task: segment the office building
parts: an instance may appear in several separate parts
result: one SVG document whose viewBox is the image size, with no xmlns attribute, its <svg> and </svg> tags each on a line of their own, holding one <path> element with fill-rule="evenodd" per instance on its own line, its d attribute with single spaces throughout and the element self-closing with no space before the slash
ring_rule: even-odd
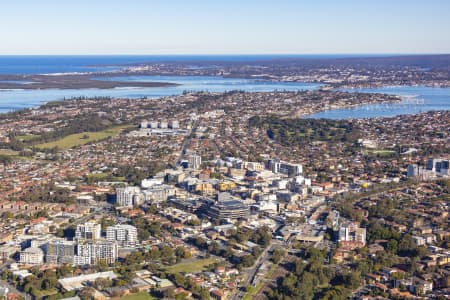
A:
<svg viewBox="0 0 450 300">
<path fill-rule="evenodd" d="M 210 203 L 208 208 L 206 210 L 206 215 L 212 219 L 218 220 L 246 218 L 249 214 L 249 207 L 242 202 L 231 197 L 232 196 L 228 193 L 225 192 L 218 195 L 218 200 L 214 203 Z"/>
</svg>

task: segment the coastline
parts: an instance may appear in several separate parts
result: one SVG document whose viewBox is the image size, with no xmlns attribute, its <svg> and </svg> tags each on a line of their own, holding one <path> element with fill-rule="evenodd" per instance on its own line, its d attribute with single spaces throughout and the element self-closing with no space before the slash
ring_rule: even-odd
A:
<svg viewBox="0 0 450 300">
<path fill-rule="evenodd" d="M 58 89 L 62 90 L 69 89 L 107 89 L 133 87 L 139 88 L 158 87 L 169 87 L 178 86 L 179 84 L 167 82 L 138 82 L 108 81 L 94 79 L 99 77 L 110 76 L 110 74 L 96 73 L 88 73 L 90 74 L 50 75 L 0 75 L 0 90 L 37 90 Z"/>
</svg>

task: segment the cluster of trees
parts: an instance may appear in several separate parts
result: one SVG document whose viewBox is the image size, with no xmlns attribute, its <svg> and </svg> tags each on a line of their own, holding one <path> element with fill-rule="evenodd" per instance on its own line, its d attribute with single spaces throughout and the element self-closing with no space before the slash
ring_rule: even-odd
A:
<svg viewBox="0 0 450 300">
<path fill-rule="evenodd" d="M 85 132 L 94 132 L 103 130 L 110 127 L 115 124 L 115 121 L 106 117 L 101 117 L 96 114 L 85 114 L 76 117 L 76 118 L 69 120 L 65 126 L 56 128 L 54 131 L 44 132 L 34 138 L 24 142 L 19 139 L 13 134 L 10 135 L 10 141 L 7 143 L 2 143 L 0 147 L 11 149 L 17 151 L 22 151 L 27 147 L 42 143 L 53 141 L 69 135 Z"/>
<path fill-rule="evenodd" d="M 142 180 L 153 176 L 157 173 L 167 168 L 167 164 L 162 161 L 147 161 L 143 160 L 131 165 L 123 165 L 117 166 L 117 169 L 113 175 L 117 177 L 123 177 L 129 183 L 135 185 L 140 185 Z"/>
<path fill-rule="evenodd" d="M 0 164 L 8 165 L 9 164 L 13 161 L 12 157 L 8 155 L 0 155 Z"/>
<path fill-rule="evenodd" d="M 220 247 L 216 240 L 209 243 L 202 237 L 195 237 L 190 240 L 194 245 L 203 250 L 207 251 L 211 254 L 226 258 L 229 262 L 234 264 L 239 269 L 251 267 L 262 253 L 263 249 L 267 247 L 270 243 L 271 238 L 270 231 L 267 227 L 260 227 L 256 231 L 252 231 L 242 228 L 234 231 L 228 232 L 228 247 Z M 259 245 L 254 247 L 246 254 L 240 257 L 236 257 L 233 249 L 233 245 L 246 242 L 251 241 Z"/>
<path fill-rule="evenodd" d="M 249 119 L 249 125 L 253 127 L 266 128 L 268 137 L 286 146 L 301 145 L 314 141 L 341 142 L 355 142 L 358 137 L 358 130 L 354 127 L 352 122 L 345 120 L 313 119 L 283 119 L 276 117 L 262 118 L 258 116 L 255 116 Z"/>
<path fill-rule="evenodd" d="M 183 246 L 179 246 L 174 248 L 166 244 L 163 244 L 158 247 L 155 247 L 150 250 L 146 250 L 138 251 L 129 254 L 117 269 L 119 273 L 123 273 L 124 269 L 130 269 L 134 271 L 140 268 L 142 264 L 149 262 L 161 262 L 168 265 L 172 265 L 177 263 L 184 259 L 191 258 L 191 252 Z"/>
<path fill-rule="evenodd" d="M 200 299 L 205 300 L 211 299 L 209 293 L 208 289 L 202 288 L 194 282 L 192 280 L 190 277 L 186 277 L 179 273 L 175 273 L 171 274 L 168 274 L 168 278 L 178 286 L 190 291 Z M 171 299 L 187 299 L 186 296 L 188 295 L 182 295 L 178 296 L 174 295 L 173 290 L 167 290 L 162 296 Z"/>
<path fill-rule="evenodd" d="M 283 299 L 283 300 L 298 299 L 311 299 L 315 298 L 326 299 L 346 299 L 350 295 L 351 289 L 358 287 L 361 281 L 360 273 L 356 272 L 344 273 L 337 273 L 331 268 L 324 265 L 326 252 L 311 247 L 306 250 L 304 256 L 293 263 L 289 266 L 290 272 L 287 276 L 279 278 L 276 288 L 268 292 L 267 297 L 274 300 Z"/>
<path fill-rule="evenodd" d="M 265 249 L 270 243 L 271 239 L 270 229 L 266 226 L 262 226 L 254 231 L 247 229 L 241 227 L 234 231 L 228 232 L 229 240 L 230 244 L 237 243 L 244 243 L 248 241 L 252 241 L 252 242 L 256 243 Z"/>
<path fill-rule="evenodd" d="M 50 184 L 41 185 L 37 185 L 32 187 L 26 192 L 21 196 L 21 200 L 31 203 L 42 202 L 71 204 L 76 202 L 75 198 L 70 195 L 70 190 L 63 188 L 56 187 L 54 184 L 50 183 Z"/>
<path fill-rule="evenodd" d="M 161 223 L 154 221 L 150 221 L 146 219 L 139 217 L 132 219 L 132 225 L 136 227 L 138 232 L 138 236 L 139 240 L 146 240 L 151 236 L 157 237 L 161 235 Z"/>
<path fill-rule="evenodd" d="M 48 294 L 45 299 L 53 300 L 75 296 L 75 291 L 69 292 L 63 292 L 62 288 L 57 279 L 72 274 L 73 270 L 70 265 L 63 265 L 55 270 L 50 270 L 40 271 L 37 267 L 30 270 L 32 274 L 22 279 L 5 270 L 2 274 L 2 279 L 7 280 L 19 290 L 32 295 L 35 299 L 39 299 Z"/>
<path fill-rule="evenodd" d="M 287 252 L 284 249 L 284 248 L 276 247 L 272 253 L 271 260 L 276 264 L 278 264 L 281 260 L 285 254 Z"/>
<path fill-rule="evenodd" d="M 242 270 L 243 268 L 247 268 L 253 266 L 256 261 L 263 251 L 260 247 L 254 247 L 246 254 L 240 257 L 235 257 L 235 252 L 232 247 L 233 246 L 228 246 L 224 248 L 221 248 L 218 243 L 214 241 L 209 244 L 206 241 L 206 240 L 200 237 L 192 239 L 193 244 L 201 249 L 209 252 L 210 253 L 224 258 L 235 265 L 237 269 Z"/>
<path fill-rule="evenodd" d="M 367 224 L 367 228 L 368 236 L 369 241 L 373 241 L 377 239 L 386 240 L 388 241 L 385 246 L 385 250 L 392 254 L 396 254 L 396 255 L 419 259 L 424 257 L 430 254 L 429 250 L 424 246 L 417 246 L 417 245 L 411 234 L 407 233 L 406 234 L 402 234 L 397 231 L 382 224 L 376 220 L 372 220 Z"/>
</svg>

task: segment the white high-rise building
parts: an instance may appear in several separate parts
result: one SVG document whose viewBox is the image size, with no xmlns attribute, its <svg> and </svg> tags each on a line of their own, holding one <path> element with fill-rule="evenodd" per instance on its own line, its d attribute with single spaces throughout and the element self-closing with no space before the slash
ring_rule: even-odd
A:
<svg viewBox="0 0 450 300">
<path fill-rule="evenodd" d="M 158 123 L 159 127 L 159 128 L 163 129 L 167 129 L 168 127 L 168 122 L 166 121 L 162 121 Z"/>
<path fill-rule="evenodd" d="M 91 264 L 95 264 L 100 261 L 103 261 L 109 264 L 115 263 L 118 253 L 118 246 L 116 242 L 106 241 L 84 241 L 77 244 L 76 254 L 74 258 L 74 264 L 77 265 Z"/>
<path fill-rule="evenodd" d="M 25 264 L 36 265 L 43 264 L 44 260 L 44 253 L 40 248 L 34 247 L 30 247 L 20 252 L 20 254 L 19 259 L 20 263 Z"/>
<path fill-rule="evenodd" d="M 339 232 L 339 242 L 344 243 L 353 243 L 360 246 L 364 246 L 366 243 L 366 229 L 364 228 L 360 228 L 358 224 L 359 223 L 351 222 L 344 222 L 344 223 L 340 225 Z"/>
<path fill-rule="evenodd" d="M 151 121 L 148 123 L 148 127 L 152 129 L 154 129 L 158 128 L 158 122 L 156 121 Z"/>
<path fill-rule="evenodd" d="M 417 177 L 419 176 L 419 172 L 420 168 L 417 164 L 409 164 L 407 168 L 407 177 Z"/>
<path fill-rule="evenodd" d="M 437 175 L 446 176 L 450 175 L 450 161 L 445 159 L 435 159 L 431 158 L 427 160 L 426 169 L 433 172 Z"/>
<path fill-rule="evenodd" d="M 130 225 L 126 225 L 118 224 L 113 226 L 109 226 L 106 231 L 106 239 L 109 241 L 117 242 L 120 246 L 125 247 L 135 247 L 138 242 L 138 236 L 136 227 Z"/>
<path fill-rule="evenodd" d="M 169 128 L 174 129 L 178 129 L 179 127 L 179 121 L 177 120 L 171 120 L 169 123 Z"/>
<path fill-rule="evenodd" d="M 142 121 L 140 124 L 140 128 L 148 128 L 149 124 L 147 121 Z"/>
<path fill-rule="evenodd" d="M 73 264 L 73 258 L 75 255 L 76 242 L 62 239 L 55 239 L 48 242 L 45 247 L 45 261 L 48 263 L 68 263 Z"/>
<path fill-rule="evenodd" d="M 202 160 L 201 156 L 200 156 L 196 154 L 190 154 L 188 158 L 188 164 L 189 168 L 195 169 L 199 169 L 201 168 Z"/>
<path fill-rule="evenodd" d="M 143 196 L 139 187 L 133 187 L 129 186 L 127 187 L 121 188 L 117 188 L 116 191 L 116 203 L 120 206 L 128 206 L 130 207 L 142 204 L 143 200 Z"/>
<path fill-rule="evenodd" d="M 95 222 L 87 222 L 83 224 L 78 224 L 76 230 L 75 235 L 76 239 L 94 240 L 99 239 L 100 239 L 101 235 L 101 224 L 99 224 Z"/>
<path fill-rule="evenodd" d="M 267 167 L 274 173 L 279 173 L 287 175 L 290 177 L 293 177 L 301 175 L 303 171 L 303 166 L 300 164 L 289 163 L 289 162 L 282 161 L 278 159 L 269 159 L 267 163 Z"/>
</svg>

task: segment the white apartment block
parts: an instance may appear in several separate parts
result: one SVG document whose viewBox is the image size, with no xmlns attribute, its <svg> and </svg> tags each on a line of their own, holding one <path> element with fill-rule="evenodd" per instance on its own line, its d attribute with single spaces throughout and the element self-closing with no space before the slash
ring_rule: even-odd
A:
<svg viewBox="0 0 450 300">
<path fill-rule="evenodd" d="M 73 258 L 75 255 L 76 241 L 70 241 L 62 239 L 55 239 L 48 242 L 45 247 L 45 259 L 46 263 L 66 263 L 73 264 Z"/>
<path fill-rule="evenodd" d="M 117 188 L 116 191 L 116 203 L 120 206 L 125 206 L 132 207 L 143 203 L 143 197 L 140 187 L 135 187 L 129 186 L 127 187 L 121 188 Z"/>
<path fill-rule="evenodd" d="M 130 225 L 126 225 L 119 224 L 112 226 L 108 227 L 106 231 L 106 238 L 108 241 L 117 242 L 120 246 L 125 247 L 135 247 L 138 243 L 138 236 L 136 227 Z"/>
<path fill-rule="evenodd" d="M 76 239 L 94 240 L 102 238 L 101 237 L 101 225 L 95 222 L 87 222 L 83 224 L 78 224 L 76 230 L 75 235 Z"/>
<path fill-rule="evenodd" d="M 43 264 L 44 260 L 44 252 L 39 248 L 34 247 L 30 247 L 20 252 L 20 256 L 19 261 L 21 264 L 38 265 Z"/>
<path fill-rule="evenodd" d="M 84 242 L 79 242 L 77 246 L 76 256 L 74 258 L 74 265 L 95 264 L 100 261 L 103 261 L 109 264 L 115 263 L 118 253 L 118 247 L 117 243 L 109 241 L 86 241 Z"/>
</svg>

